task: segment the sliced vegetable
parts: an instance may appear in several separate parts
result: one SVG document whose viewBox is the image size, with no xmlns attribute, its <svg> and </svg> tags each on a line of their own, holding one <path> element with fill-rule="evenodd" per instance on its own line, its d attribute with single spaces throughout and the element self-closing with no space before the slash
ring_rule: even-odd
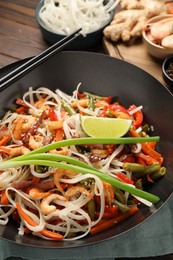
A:
<svg viewBox="0 0 173 260">
<path fill-rule="evenodd" d="M 27 222 L 30 226 L 35 226 L 33 227 L 37 226 L 37 224 L 31 217 L 26 214 L 18 202 L 16 202 L 16 207 L 19 214 L 22 219 Z M 56 232 L 51 231 L 46 229 L 43 229 L 43 230 L 38 233 L 40 233 L 45 236 L 52 239 L 57 240 L 62 240 L 64 237 L 60 234 Z"/>
<path fill-rule="evenodd" d="M 64 162 L 60 162 L 54 161 L 56 155 L 54 155 L 54 159 L 52 159 L 52 154 L 47 160 L 46 157 L 50 155 L 36 154 L 35 153 L 34 157 L 31 157 L 27 154 L 24 155 L 16 158 L 0 163 L 0 169 L 4 169 L 12 167 L 20 166 L 25 165 L 38 165 L 47 166 L 75 171 L 75 172 L 79 172 L 85 174 L 87 174 L 89 169 L 91 174 L 93 174 L 97 176 L 102 180 L 125 191 L 127 191 L 142 198 L 149 200 L 151 202 L 156 203 L 159 201 L 159 197 L 156 196 L 145 191 L 141 191 L 130 185 L 126 184 L 119 180 L 107 175 L 96 169 L 76 160 L 66 156 L 62 157 L 64 158 Z M 76 165 L 74 165 L 63 163 L 66 161 L 71 162 Z M 30 155 L 33 154 L 31 151 Z"/>
<path fill-rule="evenodd" d="M 133 126 L 135 126 L 136 128 L 140 127 L 143 121 L 143 114 L 141 110 L 142 109 L 138 110 L 132 114 L 133 120 L 133 124 L 132 122 Z M 131 112 L 134 110 L 138 109 L 137 108 L 135 105 L 131 105 L 128 109 L 127 111 L 130 113 Z"/>
<path fill-rule="evenodd" d="M 116 224 L 121 222 L 133 215 L 139 210 L 137 207 L 138 206 L 133 206 L 129 209 L 130 210 L 126 212 L 122 214 L 121 214 L 116 217 L 109 220 L 105 219 L 106 220 L 102 220 L 97 224 L 91 228 L 90 233 L 93 235 L 99 233 L 108 229 L 112 227 Z"/>
<path fill-rule="evenodd" d="M 116 176 L 121 180 L 126 183 L 131 184 L 135 184 L 133 183 L 135 182 L 130 179 L 124 174 L 120 172 L 116 173 Z"/>
<path fill-rule="evenodd" d="M 131 119 L 131 116 L 128 111 L 125 107 L 117 103 L 115 103 L 110 105 L 109 105 L 108 109 L 109 113 L 113 114 L 115 117 L 118 117 L 126 119 Z"/>
<path fill-rule="evenodd" d="M 9 201 L 7 195 L 6 194 L 6 190 L 2 190 L 0 193 L 0 203 L 4 205 L 8 205 Z"/>
</svg>

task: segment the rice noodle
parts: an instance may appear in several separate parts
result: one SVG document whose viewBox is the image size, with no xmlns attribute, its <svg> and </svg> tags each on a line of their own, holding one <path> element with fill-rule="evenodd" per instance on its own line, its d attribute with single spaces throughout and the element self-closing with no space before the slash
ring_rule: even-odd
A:
<svg viewBox="0 0 173 260">
<path fill-rule="evenodd" d="M 110 12 L 118 5 L 119 1 L 109 0 L 105 5 L 103 0 L 65 0 L 67 1 L 59 0 L 45 0 L 44 3 L 39 12 L 39 17 L 45 27 L 52 31 L 63 35 L 67 35 L 71 33 L 80 28 L 82 28 L 82 32 L 84 35 L 92 32 L 101 28 L 110 21 L 111 17 Z"/>
<path fill-rule="evenodd" d="M 6 225 L 16 209 L 16 203 L 19 203 L 21 209 L 36 225 L 31 225 L 21 216 L 19 228 L 19 234 L 24 235 L 26 226 L 33 235 L 46 239 L 54 239 L 45 236 L 40 232 L 47 228 L 49 231 L 62 234 L 64 240 L 74 240 L 79 239 L 87 235 L 93 227 L 103 218 L 105 211 L 105 205 L 110 206 L 115 202 L 111 201 L 109 187 L 95 175 L 91 174 L 89 168 L 85 174 L 69 170 L 50 167 L 40 167 L 32 164 L 27 166 L 19 166 L 6 169 L 0 173 L 0 201 L 4 190 L 8 201 L 6 206 L 0 202 L 0 225 Z M 51 143 L 57 142 L 63 140 L 73 139 L 83 137 L 88 137 L 82 127 L 80 118 L 81 114 L 100 117 L 105 105 L 105 97 L 104 102 L 100 102 L 101 98 L 96 96 L 95 101 L 96 105 L 94 109 L 90 109 L 87 105 L 81 105 L 80 101 L 88 99 L 89 93 L 79 93 L 80 83 L 77 87 L 73 92 L 71 96 L 58 89 L 54 92 L 47 88 L 41 87 L 35 90 L 31 87 L 23 96 L 21 102 L 24 103 L 24 112 L 20 113 L 14 112 L 7 112 L 0 123 L 0 130 L 11 135 L 10 142 L 0 148 L 1 153 L 0 158 L 1 162 L 11 158 L 10 152 L 3 152 L 3 149 L 12 150 L 19 149 L 20 154 L 23 154 L 22 148 L 32 151 L 39 147 L 44 146 L 46 142 Z M 84 163 L 88 166 L 97 168 L 105 175 L 109 175 L 121 181 L 116 173 L 122 173 L 131 180 L 132 178 L 132 172 L 123 170 L 123 163 L 129 154 L 135 155 L 141 151 L 141 145 L 116 145 L 91 144 L 89 145 L 75 145 L 59 149 L 50 150 L 48 154 L 58 154 L 67 156 Z M 87 208 L 89 203 L 94 201 L 96 208 L 99 212 L 98 216 L 91 218 L 91 214 Z M 76 17 L 79 1 L 68 1 L 72 16 Z M 95 8 L 96 10 L 102 1 L 89 1 L 83 1 Z M 61 105 L 63 100 L 76 112 L 72 114 Z M 152 204 L 136 197 L 141 202 L 148 206 Z M 47 116 L 40 121 L 40 114 L 41 116 L 44 110 Z M 54 1 L 50 0 L 45 1 L 50 6 L 54 5 Z M 124 196 L 128 202 L 129 193 L 125 191 Z M 94 12 L 93 9 L 85 11 L 90 15 Z M 64 9 L 64 1 L 57 1 Z M 21 135 L 17 138 L 13 132 L 17 132 L 17 137 L 21 130 Z M 108 4 L 103 8 L 108 9 L 111 5 Z M 70 163 L 62 161 L 65 166 Z M 91 161 L 92 156 L 97 160 Z M 99 205 L 98 203 L 95 198 L 99 198 Z M 35 138 L 31 141 L 30 140 L 31 136 Z M 136 109 L 142 109 L 141 105 Z M 18 153 L 12 156 L 17 157 Z M 76 25 L 79 20 L 75 20 Z M 42 140 L 40 144 L 39 137 Z M 76 107 L 73 106 L 75 102 Z"/>
</svg>

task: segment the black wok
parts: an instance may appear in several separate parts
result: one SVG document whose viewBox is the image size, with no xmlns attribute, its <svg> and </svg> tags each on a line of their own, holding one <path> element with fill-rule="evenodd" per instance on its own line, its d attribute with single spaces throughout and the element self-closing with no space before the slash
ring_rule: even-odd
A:
<svg viewBox="0 0 173 260">
<path fill-rule="evenodd" d="M 36 237 L 27 235 L 22 236 L 18 235 L 17 225 L 11 221 L 5 226 L 0 226 L 0 237 L 16 243 L 21 244 L 45 248 L 66 248 L 82 246 L 103 241 L 120 235 L 146 220 L 158 211 L 158 210 L 166 201 L 172 193 L 173 189 L 173 136 L 172 132 L 173 128 L 173 122 L 172 118 L 173 110 L 173 98 L 171 93 L 154 78 L 147 73 L 135 66 L 125 62 L 105 55 L 85 52 L 63 52 L 57 54 L 13 84 L 0 92 L 0 117 L 9 109 L 13 109 L 16 97 L 21 97 L 23 93 L 27 91 L 29 86 L 36 87 L 40 85 L 48 87 L 55 91 L 57 87 L 70 94 L 76 88 L 79 82 L 83 83 L 80 90 L 91 92 L 101 95 L 110 95 L 117 96 L 124 105 L 128 106 L 134 103 L 137 105 L 143 105 L 143 109 L 146 122 L 153 125 L 155 130 L 154 135 L 159 135 L 161 139 L 158 146 L 158 150 L 162 153 L 165 159 L 164 164 L 167 169 L 167 174 L 154 185 L 149 187 L 148 191 L 160 197 L 160 202 L 151 209 L 143 205 L 140 206 L 140 211 L 135 215 L 124 222 L 102 233 L 92 236 L 88 236 L 77 241 L 71 242 L 62 242 L 46 241 Z M 18 65 L 18 62 L 0 70 L 0 77 Z"/>
</svg>

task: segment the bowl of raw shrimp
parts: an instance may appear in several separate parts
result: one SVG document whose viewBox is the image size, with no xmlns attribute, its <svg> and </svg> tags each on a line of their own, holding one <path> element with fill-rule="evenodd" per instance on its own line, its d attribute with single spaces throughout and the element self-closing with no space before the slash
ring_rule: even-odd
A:
<svg viewBox="0 0 173 260">
<path fill-rule="evenodd" d="M 69 35 L 80 28 L 82 28 L 81 37 L 80 37 L 70 44 L 67 48 L 71 50 L 82 50 L 91 48 L 97 45 L 102 42 L 103 33 L 103 29 L 110 23 L 113 18 L 115 8 L 118 2 L 119 1 L 113 0 L 108 1 L 102 0 L 86 1 L 82 0 L 70 1 L 40 0 L 36 7 L 36 20 L 40 28 L 43 37 L 46 42 L 51 45 L 63 39 L 64 37 Z"/>
<path fill-rule="evenodd" d="M 173 30 L 172 32 L 173 24 L 173 15 L 169 14 L 167 15 L 162 15 L 156 16 L 148 20 L 146 25 L 142 32 L 142 34 L 144 45 L 149 54 L 158 59 L 163 60 L 167 57 L 173 53 Z"/>
</svg>

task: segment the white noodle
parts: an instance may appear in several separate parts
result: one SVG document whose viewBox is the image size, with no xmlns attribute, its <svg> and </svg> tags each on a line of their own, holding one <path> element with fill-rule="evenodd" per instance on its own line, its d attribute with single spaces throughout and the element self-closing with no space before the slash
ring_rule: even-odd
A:
<svg viewBox="0 0 173 260">
<path fill-rule="evenodd" d="M 6 195 L 9 201 L 9 205 L 0 205 L 0 224 L 5 225 L 9 222 L 9 217 L 16 208 L 16 202 L 18 202 L 23 210 L 36 224 L 36 226 L 29 225 L 26 221 L 21 219 L 19 230 L 19 234 L 23 236 L 25 227 L 32 231 L 32 234 L 48 240 L 51 239 L 39 233 L 46 228 L 54 232 L 62 233 L 65 240 L 74 240 L 79 239 L 87 235 L 90 231 L 91 227 L 97 224 L 103 216 L 105 209 L 105 197 L 106 193 L 104 189 L 103 182 L 96 176 L 90 173 L 90 169 L 87 174 L 83 174 L 79 173 L 75 175 L 71 174 L 68 178 L 65 174 L 61 176 L 59 182 L 74 188 L 89 179 L 92 179 L 92 189 L 90 190 L 91 196 L 99 196 L 100 200 L 100 215 L 96 220 L 92 221 L 89 215 L 85 210 L 86 205 L 92 198 L 82 193 L 73 196 L 63 201 L 60 196 L 52 201 L 56 207 L 54 211 L 50 213 L 44 213 L 41 208 L 42 199 L 34 198 L 25 191 L 25 187 L 17 189 L 15 188 L 15 182 L 17 185 L 23 182 L 27 184 L 32 182 L 33 176 L 38 177 L 42 183 L 47 180 L 52 182 L 57 169 L 50 167 L 45 167 L 46 171 L 42 173 L 37 172 L 34 165 L 20 167 L 8 168 L 0 173 L 0 190 L 6 190 Z M 55 93 L 47 88 L 41 87 L 34 91 L 32 87 L 23 95 L 23 101 L 29 109 L 29 115 L 36 119 L 45 109 L 48 115 L 50 107 L 52 108 L 58 118 L 64 120 L 63 124 L 63 128 L 65 139 L 69 139 L 86 136 L 81 126 L 80 117 L 78 109 L 84 113 L 93 116 L 99 116 L 100 108 L 96 108 L 94 112 L 87 108 L 82 107 L 78 99 L 78 95 L 80 84 L 77 87 L 73 92 L 73 96 L 70 96 L 57 89 Z M 74 26 L 78 24 L 76 13 L 83 11 L 83 15 L 87 14 L 90 19 L 94 16 L 103 16 L 105 11 L 110 9 L 114 1 L 112 0 L 104 6 L 104 10 L 98 10 L 102 0 L 93 1 L 89 0 L 83 1 L 91 8 L 86 8 L 81 1 L 68 0 L 67 2 L 57 0 L 60 6 L 64 12 L 68 8 L 71 15 L 74 19 Z M 117 179 L 116 172 L 123 172 L 130 180 L 133 173 L 123 170 L 123 163 L 124 155 L 117 159 L 124 148 L 124 144 L 117 146 L 111 155 L 107 155 L 105 159 L 100 159 L 97 166 L 102 172 L 111 176 Z M 12 135 L 16 124 L 15 120 L 27 116 L 20 114 L 7 112 L 0 123 L 0 131 L 8 125 L 8 130 Z M 51 120 L 49 116 L 41 122 L 36 131 L 36 135 L 40 135 L 51 142 L 55 142 L 55 134 L 52 134 L 51 129 L 47 126 Z M 94 165 L 90 159 L 88 151 L 83 154 L 79 152 L 77 146 L 66 147 L 68 151 L 67 155 L 84 162 L 90 166 Z M 75 101 L 77 105 L 76 114 L 72 116 L 66 112 L 62 105 L 62 99 L 71 106 Z M 13 149 L 25 145 L 22 140 L 15 140 L 13 136 L 10 144 L 5 147 Z M 54 7 L 54 0 L 44 0 L 50 8 Z M 141 148 L 140 144 L 135 145 L 136 151 L 132 145 L 132 152 L 140 152 Z M 57 195 L 61 193 L 55 186 L 50 192 Z M 152 206 L 148 201 L 139 198 L 137 199 L 148 206 Z M 8 156 L 4 155 L 0 155 L 0 160 L 5 161 Z M 37 107 L 34 100 L 41 100 L 41 105 Z M 62 191 L 62 196 L 66 197 L 66 191 Z M 58 224 L 52 221 L 61 219 Z M 130 194 L 125 192 L 126 200 Z M 80 221 L 84 221 L 86 223 L 80 224 Z M 136 109 L 143 109 L 141 106 Z M 75 234 L 72 239 L 71 234 Z"/>
<path fill-rule="evenodd" d="M 143 108 L 142 104 L 141 106 L 139 106 L 130 111 L 129 112 L 130 115 L 132 115 L 138 111 L 143 109 Z"/>
<path fill-rule="evenodd" d="M 132 196 L 134 197 L 139 201 L 146 205 L 146 206 L 151 207 L 153 206 L 153 202 L 152 204 L 151 202 L 147 200 L 134 195 Z"/>
<path fill-rule="evenodd" d="M 11 187 L 10 187 L 6 190 L 7 196 L 8 198 L 11 203 L 14 207 L 16 207 L 15 202 L 16 204 L 16 201 L 20 203 L 20 207 L 21 206 L 23 211 L 33 219 L 39 225 L 35 226 L 33 226 L 29 225 L 25 220 L 24 222 L 26 226 L 27 227 L 31 230 L 37 232 L 42 231 L 45 225 L 45 222 L 40 211 L 39 207 L 31 200 L 30 199 L 26 194 L 27 193 L 23 193 L 23 192 Z M 35 214 L 31 212 L 32 211 L 26 209 L 24 205 L 26 199 L 28 201 L 38 210 L 39 216 L 39 217 Z M 13 200 L 9 193 L 12 191 L 15 192 L 15 196 Z M 23 197 L 23 201 L 22 199 Z"/>
<path fill-rule="evenodd" d="M 103 0 L 86 0 L 88 1 L 80 0 L 68 0 L 64 1 L 60 0 L 48 0 L 50 1 L 45 0 L 43 5 L 40 10 L 39 15 L 41 21 L 42 21 L 46 28 L 52 31 L 63 35 L 67 35 L 71 33 L 80 28 L 82 28 L 83 35 L 93 32 L 104 26 L 110 21 L 111 17 L 111 12 L 118 4 L 118 0 L 115 1 L 111 0 L 105 6 Z"/>
<path fill-rule="evenodd" d="M 102 171 L 106 173 L 108 170 L 110 166 L 112 160 L 123 150 L 124 146 L 123 144 L 121 145 L 119 145 L 117 149 L 112 153 L 110 157 L 107 158 L 106 162 L 107 163 L 103 166 Z"/>
<path fill-rule="evenodd" d="M 45 178 L 49 176 L 50 176 L 50 171 L 49 170 L 43 173 L 39 173 L 35 171 L 34 166 L 35 165 L 30 165 L 30 169 L 33 176 L 40 178 Z"/>
</svg>

